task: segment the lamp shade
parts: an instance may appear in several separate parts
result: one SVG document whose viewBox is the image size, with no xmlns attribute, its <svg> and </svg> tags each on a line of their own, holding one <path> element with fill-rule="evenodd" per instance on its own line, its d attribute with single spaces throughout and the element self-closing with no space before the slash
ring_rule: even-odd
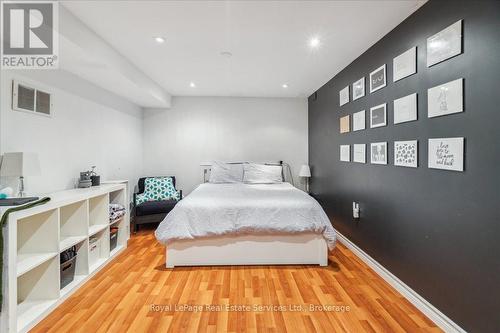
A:
<svg viewBox="0 0 500 333">
<path fill-rule="evenodd" d="M 309 165 L 302 165 L 301 170 L 300 168 L 299 176 L 302 177 L 311 177 L 311 174 Z"/>
<path fill-rule="evenodd" d="M 6 153 L 3 156 L 1 165 L 0 170 L 0 176 L 11 177 L 15 177 L 36 176 L 40 175 L 40 166 L 37 154 L 36 153 L 16 152 Z"/>
</svg>

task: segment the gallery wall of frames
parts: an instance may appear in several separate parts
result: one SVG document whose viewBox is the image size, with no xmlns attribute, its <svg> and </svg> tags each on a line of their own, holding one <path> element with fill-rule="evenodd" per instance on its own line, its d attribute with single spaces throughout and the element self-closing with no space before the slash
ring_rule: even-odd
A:
<svg viewBox="0 0 500 333">
<path fill-rule="evenodd" d="M 417 92 L 407 91 L 408 95 L 370 107 L 369 111 L 363 110 L 350 114 L 339 116 L 340 123 L 340 133 L 344 134 L 353 131 L 360 131 L 401 124 L 418 120 Z M 417 45 L 394 57 L 390 64 L 384 64 L 370 72 L 368 76 L 369 94 L 375 93 L 412 75 L 417 75 Z M 426 52 L 426 66 L 429 67 L 461 54 L 463 49 L 462 43 L 463 21 L 459 20 L 426 39 L 426 49 L 419 52 Z M 463 112 L 463 94 L 464 80 L 457 72 L 458 79 L 427 89 L 427 117 L 431 118 Z M 464 165 L 464 137 L 455 137 L 451 138 L 428 138 L 428 168 L 458 171 L 463 171 Z M 389 152 L 388 141 L 379 142 L 344 144 L 339 145 L 340 161 L 347 162 L 366 163 L 366 150 L 371 164 L 387 165 Z M 423 138 L 415 138 L 411 140 L 394 141 L 392 147 L 393 164 L 397 166 L 417 168 L 419 166 L 418 159 L 418 142 Z M 343 106 L 365 96 L 365 76 L 339 91 L 339 106 Z M 387 120 L 387 103 L 392 103 L 393 121 L 390 125 Z M 392 78 L 387 78 L 386 66 L 392 66 Z M 369 127 L 365 124 L 367 114 Z M 359 141 L 358 137 L 353 137 L 354 142 Z"/>
<path fill-rule="evenodd" d="M 500 318 L 496 312 L 500 307 L 500 267 L 497 262 L 500 251 L 500 215 L 496 209 L 500 201 L 500 86 L 499 82 L 500 64 L 500 1 L 442 1 L 430 0 L 366 51 L 309 97 L 309 163 L 311 167 L 311 192 L 324 208 L 336 229 L 466 331 L 475 332 L 500 332 Z M 353 201 L 359 204 L 360 218 L 353 218 Z"/>
</svg>

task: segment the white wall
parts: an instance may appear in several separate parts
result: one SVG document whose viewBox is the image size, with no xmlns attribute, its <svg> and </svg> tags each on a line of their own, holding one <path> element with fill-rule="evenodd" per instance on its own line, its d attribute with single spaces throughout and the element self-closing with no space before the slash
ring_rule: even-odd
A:
<svg viewBox="0 0 500 333">
<path fill-rule="evenodd" d="M 199 162 L 216 160 L 231 161 L 248 161 L 265 162 L 282 160 L 290 164 L 297 184 L 298 180 L 297 174 L 302 164 L 308 164 L 308 131 L 307 98 L 240 98 L 218 97 L 174 97 L 171 109 L 145 110 L 143 127 L 144 139 L 144 175 L 176 175 L 179 189 L 183 189 L 186 194 L 202 182 L 202 169 Z"/>
<path fill-rule="evenodd" d="M 45 193 L 74 187 L 80 171 L 87 170 L 93 165 L 97 165 L 97 170 L 102 179 L 128 179 L 134 183 L 142 172 L 142 109 L 67 72 L 59 70 L 2 71 L 0 113 L 0 153 L 17 151 L 38 152 L 42 171 L 41 177 L 26 177 L 27 193 Z M 27 82 L 32 82 L 54 91 L 54 114 L 52 118 L 11 110 L 11 83 L 13 78 Z M 1 178 L 1 186 L 7 184 L 17 186 L 17 180 Z"/>
</svg>

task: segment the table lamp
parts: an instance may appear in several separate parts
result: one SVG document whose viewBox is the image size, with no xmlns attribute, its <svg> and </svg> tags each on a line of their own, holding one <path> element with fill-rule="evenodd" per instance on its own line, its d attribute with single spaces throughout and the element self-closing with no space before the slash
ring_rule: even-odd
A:
<svg viewBox="0 0 500 333">
<path fill-rule="evenodd" d="M 19 177 L 19 190 L 18 197 L 25 197 L 24 177 L 29 176 L 36 176 L 40 175 L 40 166 L 37 154 L 36 153 L 16 152 L 9 153 L 4 153 L 0 169 L 0 176 L 5 177 Z"/>
<path fill-rule="evenodd" d="M 299 173 L 299 177 L 307 178 L 306 179 L 306 192 L 309 193 L 309 179 L 311 176 L 310 168 L 309 165 L 302 165 L 302 166 Z"/>
</svg>

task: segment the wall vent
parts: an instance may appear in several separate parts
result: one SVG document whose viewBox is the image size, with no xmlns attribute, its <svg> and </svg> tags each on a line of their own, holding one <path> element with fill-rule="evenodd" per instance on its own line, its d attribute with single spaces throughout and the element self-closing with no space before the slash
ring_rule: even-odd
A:
<svg viewBox="0 0 500 333">
<path fill-rule="evenodd" d="M 40 89 L 30 84 L 23 83 L 13 79 L 12 84 L 12 110 L 21 111 L 48 116 L 52 116 L 53 104 L 53 95 L 45 89 Z"/>
</svg>

